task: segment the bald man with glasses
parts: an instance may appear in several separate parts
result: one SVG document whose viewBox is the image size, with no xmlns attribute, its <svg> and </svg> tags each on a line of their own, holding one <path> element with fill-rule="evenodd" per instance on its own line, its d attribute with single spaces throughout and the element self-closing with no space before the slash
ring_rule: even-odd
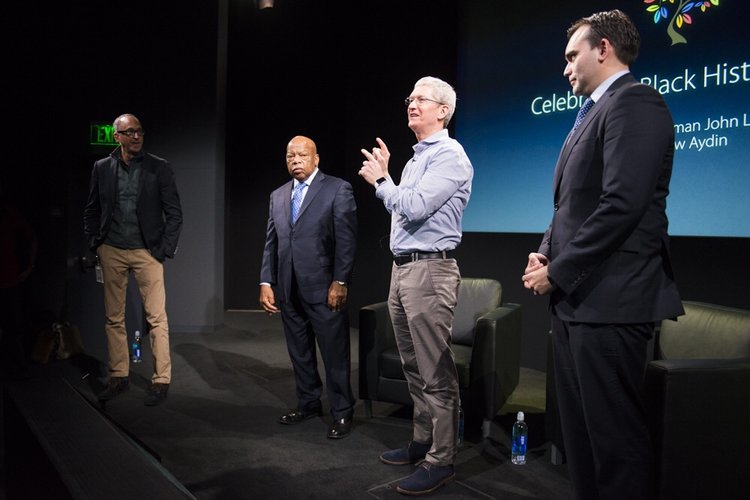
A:
<svg viewBox="0 0 750 500">
<path fill-rule="evenodd" d="M 153 356 L 154 370 L 144 403 L 148 406 L 158 405 L 166 399 L 171 379 L 171 363 L 163 265 L 164 259 L 174 257 L 182 224 L 182 210 L 173 170 L 166 160 L 143 151 L 144 131 L 138 118 L 131 114 L 123 114 L 114 120 L 114 136 L 119 145 L 109 156 L 95 162 L 91 176 L 89 197 L 84 210 L 84 231 L 89 248 L 96 253 L 102 271 L 110 380 L 97 398 L 104 403 L 129 389 L 129 354 L 125 315 L 126 292 L 130 273 L 135 277 L 143 302 L 149 327 L 149 340 Z"/>
</svg>

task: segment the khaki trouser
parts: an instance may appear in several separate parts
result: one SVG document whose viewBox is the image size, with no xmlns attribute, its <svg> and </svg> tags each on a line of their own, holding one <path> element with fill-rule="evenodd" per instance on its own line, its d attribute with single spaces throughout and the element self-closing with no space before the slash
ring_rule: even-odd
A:
<svg viewBox="0 0 750 500">
<path fill-rule="evenodd" d="M 452 465 L 457 452 L 456 437 L 458 419 L 459 387 L 453 352 L 450 347 L 452 327 L 460 282 L 460 273 L 455 259 L 417 261 L 399 266 L 393 265 L 388 306 L 405 375 L 414 404 L 413 423 L 413 440 L 422 443 L 433 443 L 425 461 L 438 465 Z"/>
<path fill-rule="evenodd" d="M 97 249 L 104 280 L 105 328 L 108 344 L 110 376 L 128 377 L 130 357 L 125 319 L 126 293 L 130 270 L 132 270 L 142 298 L 150 330 L 148 336 L 153 357 L 154 371 L 151 381 L 155 383 L 171 383 L 171 363 L 169 345 L 169 338 L 163 268 L 163 264 L 158 261 L 145 249 L 124 250 L 103 244 Z"/>
</svg>

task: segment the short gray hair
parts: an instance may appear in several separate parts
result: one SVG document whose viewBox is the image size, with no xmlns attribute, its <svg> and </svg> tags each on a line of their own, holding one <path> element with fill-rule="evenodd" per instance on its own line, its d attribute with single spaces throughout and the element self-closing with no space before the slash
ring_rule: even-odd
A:
<svg viewBox="0 0 750 500">
<path fill-rule="evenodd" d="M 444 121 L 444 127 L 446 128 L 455 111 L 457 98 L 454 88 L 446 82 L 440 79 L 429 76 L 421 78 L 415 83 L 415 87 L 420 86 L 426 86 L 431 88 L 437 101 L 448 106 L 449 108 Z"/>
</svg>

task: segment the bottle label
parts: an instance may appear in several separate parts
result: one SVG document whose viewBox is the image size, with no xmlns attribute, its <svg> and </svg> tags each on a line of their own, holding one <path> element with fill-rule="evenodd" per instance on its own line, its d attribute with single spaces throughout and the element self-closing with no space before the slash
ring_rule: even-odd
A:
<svg viewBox="0 0 750 500">
<path fill-rule="evenodd" d="M 132 347 L 132 361 L 137 363 L 141 361 L 141 348 L 139 344 L 140 343 L 134 343 Z"/>
</svg>

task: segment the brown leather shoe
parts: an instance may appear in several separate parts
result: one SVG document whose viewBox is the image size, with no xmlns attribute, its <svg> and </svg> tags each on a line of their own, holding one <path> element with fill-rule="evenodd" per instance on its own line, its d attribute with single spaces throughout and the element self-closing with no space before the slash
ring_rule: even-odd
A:
<svg viewBox="0 0 750 500">
<path fill-rule="evenodd" d="M 144 401 L 144 406 L 155 406 L 160 404 L 165 401 L 169 388 L 169 384 L 161 383 L 152 383 L 148 389 L 146 397 Z"/>
<path fill-rule="evenodd" d="M 340 439 L 345 437 L 349 435 L 351 431 L 352 427 L 352 419 L 340 418 L 342 419 L 335 419 L 331 425 L 328 431 L 327 436 L 328 439 Z"/>
<path fill-rule="evenodd" d="M 116 377 L 112 376 L 109 380 L 104 390 L 97 395 L 98 401 L 108 401 L 129 389 L 129 381 L 128 377 Z"/>
</svg>

